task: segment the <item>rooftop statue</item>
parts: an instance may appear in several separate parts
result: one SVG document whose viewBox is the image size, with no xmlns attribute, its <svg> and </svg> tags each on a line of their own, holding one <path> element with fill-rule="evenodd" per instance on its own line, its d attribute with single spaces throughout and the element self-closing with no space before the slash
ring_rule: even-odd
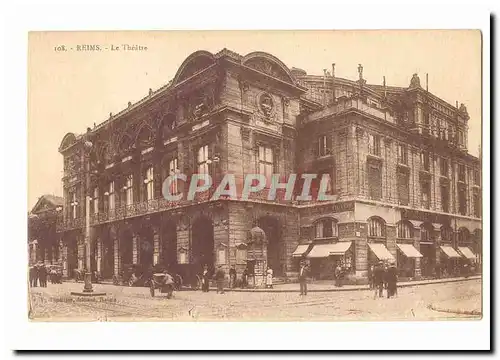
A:
<svg viewBox="0 0 500 360">
<path fill-rule="evenodd" d="M 421 87 L 420 82 L 420 80 L 417 73 L 413 74 L 410 84 L 410 88 Z"/>
</svg>

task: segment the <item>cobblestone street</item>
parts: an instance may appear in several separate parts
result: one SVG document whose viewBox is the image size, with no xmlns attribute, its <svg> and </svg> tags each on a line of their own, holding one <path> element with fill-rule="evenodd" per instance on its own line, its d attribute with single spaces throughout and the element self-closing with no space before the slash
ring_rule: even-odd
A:
<svg viewBox="0 0 500 360">
<path fill-rule="evenodd" d="M 374 321 L 407 320 L 477 319 L 481 316 L 429 310 L 429 305 L 450 309 L 457 312 L 470 311 L 481 312 L 481 282 L 478 278 L 472 280 L 449 283 L 422 285 L 398 289 L 398 297 L 390 299 L 384 298 L 374 298 L 373 291 L 366 290 L 327 292 L 312 292 L 304 297 L 295 292 L 270 293 L 266 292 L 228 292 L 218 295 L 214 290 L 207 293 L 188 291 L 176 292 L 173 299 L 168 300 L 163 293 L 152 299 L 147 288 L 125 287 L 109 285 L 94 285 L 95 291 L 105 291 L 108 295 L 100 300 L 74 297 L 70 295 L 70 291 L 80 291 L 84 284 L 69 282 L 57 285 L 49 284 L 47 288 L 32 288 L 31 292 L 32 320 L 39 321 L 128 321 L 134 320 L 161 321 L 195 321 L 199 320 L 216 321 L 352 321 L 365 320 Z"/>
</svg>

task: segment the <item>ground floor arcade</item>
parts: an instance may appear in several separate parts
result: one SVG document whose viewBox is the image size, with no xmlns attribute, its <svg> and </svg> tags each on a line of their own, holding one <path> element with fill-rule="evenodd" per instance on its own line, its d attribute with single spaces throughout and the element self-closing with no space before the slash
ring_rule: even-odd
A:
<svg viewBox="0 0 500 360">
<path fill-rule="evenodd" d="M 481 262 L 481 222 L 476 219 L 459 218 L 427 212 L 413 211 L 358 202 L 347 202 L 298 207 L 260 203 L 220 201 L 212 203 L 199 204 L 180 209 L 102 224 L 92 228 L 91 252 L 91 267 L 104 277 L 110 279 L 120 275 L 125 267 L 131 264 L 139 264 L 146 267 L 161 264 L 168 268 L 187 267 L 200 274 L 205 264 L 212 269 L 220 265 L 227 273 L 233 265 L 240 277 L 247 265 L 257 272 L 264 272 L 269 266 L 277 277 L 296 277 L 301 259 L 310 261 L 313 276 L 319 278 L 331 278 L 335 268 L 340 263 L 355 278 L 366 279 L 371 266 L 383 260 L 396 262 L 401 277 L 415 278 L 436 276 L 436 268 L 444 275 L 453 273 L 462 262 Z M 60 233 L 60 256 L 65 276 L 71 277 L 74 269 L 84 267 L 86 263 L 86 251 L 82 229 Z"/>
</svg>

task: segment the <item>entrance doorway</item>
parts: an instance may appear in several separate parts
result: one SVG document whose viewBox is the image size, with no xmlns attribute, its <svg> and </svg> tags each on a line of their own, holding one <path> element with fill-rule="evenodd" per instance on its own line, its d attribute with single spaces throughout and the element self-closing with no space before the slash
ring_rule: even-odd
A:
<svg viewBox="0 0 500 360">
<path fill-rule="evenodd" d="M 273 271 L 275 276 L 283 276 L 283 270 L 281 262 L 281 249 L 282 245 L 281 236 L 281 228 L 279 220 L 271 216 L 265 216 L 260 218 L 257 222 L 257 226 L 261 228 L 265 232 L 266 236 L 267 244 L 267 266 L 271 267 Z"/>
<path fill-rule="evenodd" d="M 153 237 L 154 235 L 151 229 L 146 228 L 142 230 L 139 237 L 138 252 L 139 256 L 138 257 L 138 263 L 145 269 L 153 266 L 153 258 L 154 250 Z"/>
<path fill-rule="evenodd" d="M 214 270 L 214 234 L 212 221 L 206 217 L 201 217 L 196 219 L 192 226 L 192 237 L 191 262 L 202 269 L 203 265 L 207 264 L 210 269 Z"/>
<path fill-rule="evenodd" d="M 161 253 L 160 264 L 168 269 L 175 269 L 177 262 L 177 233 L 175 221 L 168 220 L 162 224 L 161 245 Z"/>
<path fill-rule="evenodd" d="M 106 279 L 112 278 L 114 274 L 114 242 L 111 230 L 108 232 L 108 236 L 103 236 L 102 251 L 102 277 Z"/>
</svg>

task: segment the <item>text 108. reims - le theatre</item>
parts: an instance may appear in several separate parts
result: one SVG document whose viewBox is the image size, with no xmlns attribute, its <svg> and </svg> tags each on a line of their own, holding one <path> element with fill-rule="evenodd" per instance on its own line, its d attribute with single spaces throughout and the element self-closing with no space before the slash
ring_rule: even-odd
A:
<svg viewBox="0 0 500 360">
<path fill-rule="evenodd" d="M 199 272 L 205 264 L 212 268 L 220 264 L 227 270 L 234 265 L 239 275 L 246 266 L 256 274 L 271 266 L 276 277 L 296 277 L 301 258 L 309 261 L 313 278 L 330 278 L 339 262 L 355 281 L 365 279 L 371 265 L 382 261 L 396 262 L 401 277 L 416 278 L 434 276 L 437 268 L 449 274 L 463 261 L 481 262 L 481 162 L 467 152 L 468 114 L 464 104 L 450 105 L 428 91 L 416 74 L 408 74 L 408 87 L 387 86 L 384 79 L 370 85 L 363 77 L 363 66 L 357 66 L 358 81 L 349 80 L 335 76 L 335 66 L 318 76 L 286 65 L 271 54 L 258 51 L 243 55 L 224 49 L 216 54 L 205 51 L 195 52 L 186 59 L 170 82 L 101 123 L 78 134 L 69 133 L 62 140 L 59 150 L 64 158 L 64 206 L 57 224 L 57 240 L 45 250 L 51 253 L 55 246 L 66 276 L 71 276 L 73 268 L 84 268 L 89 255 L 92 268 L 104 278 L 118 277 L 128 264 L 151 266 L 162 264 L 169 268 L 189 267 Z M 331 196 L 328 201 L 267 199 L 267 187 L 246 199 L 219 198 L 211 201 L 212 188 L 196 195 L 193 200 L 168 201 L 161 195 L 164 179 L 175 173 L 211 175 L 215 185 L 227 174 L 232 174 L 242 183 L 246 174 L 281 174 L 284 183 L 290 174 L 318 174 L 311 187 L 313 192 L 318 189 L 321 174 L 330 175 L 325 192 Z M 178 193 L 187 192 L 188 182 L 179 181 L 171 184 L 171 190 Z M 91 251 L 86 255 L 85 235 L 89 228 Z"/>
</svg>

